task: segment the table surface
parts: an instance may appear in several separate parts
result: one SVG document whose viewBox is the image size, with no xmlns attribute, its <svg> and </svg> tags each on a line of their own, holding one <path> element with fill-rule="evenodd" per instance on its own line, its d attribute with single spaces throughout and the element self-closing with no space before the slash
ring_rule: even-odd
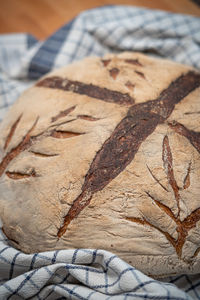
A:
<svg viewBox="0 0 200 300">
<path fill-rule="evenodd" d="M 200 7 L 191 0 L 113 0 L 115 1 L 109 0 L 0 0 L 0 33 L 26 32 L 30 33 L 39 39 L 44 39 L 58 29 L 59 27 L 68 22 L 80 12 L 87 9 L 109 4 L 119 4 L 139 6 L 155 9 L 160 9 L 172 12 L 179 13 L 188 14 L 200 17 Z"/>
</svg>

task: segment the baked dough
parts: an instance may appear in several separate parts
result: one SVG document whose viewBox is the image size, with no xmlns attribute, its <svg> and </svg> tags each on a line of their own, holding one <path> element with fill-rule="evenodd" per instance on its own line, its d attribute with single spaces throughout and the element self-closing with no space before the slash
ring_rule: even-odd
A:
<svg viewBox="0 0 200 300">
<path fill-rule="evenodd" d="M 200 100 L 200 73 L 195 69 L 163 59 L 156 59 L 137 53 L 125 52 L 119 55 L 109 54 L 103 58 L 91 57 L 49 73 L 32 87 L 23 93 L 10 110 L 0 126 L 0 215 L 3 225 L 3 230 L 13 246 L 27 253 L 58 249 L 83 248 L 99 248 L 111 251 L 146 274 L 158 277 L 184 273 L 198 273 L 200 269 Z"/>
</svg>

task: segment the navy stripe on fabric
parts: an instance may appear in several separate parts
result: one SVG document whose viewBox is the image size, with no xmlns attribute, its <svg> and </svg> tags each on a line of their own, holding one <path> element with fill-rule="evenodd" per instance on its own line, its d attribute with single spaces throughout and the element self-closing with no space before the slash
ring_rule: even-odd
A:
<svg viewBox="0 0 200 300">
<path fill-rule="evenodd" d="M 91 264 L 93 264 L 95 262 L 97 254 L 97 250 L 94 250 L 93 252 Z"/>
<path fill-rule="evenodd" d="M 176 297 L 172 295 L 170 295 L 170 298 L 167 298 L 167 296 L 162 296 L 146 295 L 148 294 L 143 295 L 135 293 L 135 294 L 130 293 L 126 293 L 126 296 L 128 296 L 132 298 L 138 300 L 138 299 L 157 300 L 185 300 L 185 296 L 184 298 L 179 296 L 177 297 Z M 109 299 L 108 297 L 106 300 Z"/>
<path fill-rule="evenodd" d="M 27 48 L 29 49 L 37 43 L 38 41 L 35 37 L 29 34 L 27 36 Z"/>
<path fill-rule="evenodd" d="M 182 277 L 188 277 L 184 274 L 182 275 L 181 275 L 171 279 L 170 282 L 170 283 L 174 283 L 180 279 L 184 278 Z"/>
<path fill-rule="evenodd" d="M 56 258 L 59 252 L 57 249 L 54 253 L 52 260 L 52 264 L 54 264 L 56 262 Z"/>
<path fill-rule="evenodd" d="M 12 298 L 10 297 L 14 297 L 12 296 L 18 294 L 18 293 L 27 282 L 28 281 L 29 281 L 32 276 L 38 271 L 36 270 L 35 270 L 29 275 L 25 276 L 25 278 L 20 284 L 12 293 L 7 299 L 8 300 Z"/>
<path fill-rule="evenodd" d="M 1 254 L 6 250 L 12 247 L 7 246 L 1 250 L 0 253 Z"/>
<path fill-rule="evenodd" d="M 31 279 L 29 279 L 29 282 L 38 290 L 41 288 Z"/>
<path fill-rule="evenodd" d="M 34 254 L 31 261 L 30 268 L 29 270 L 31 271 L 32 270 L 36 259 L 38 255 L 37 253 L 35 254 Z"/>
<path fill-rule="evenodd" d="M 48 274 L 52 277 L 54 275 L 53 271 L 52 273 L 46 265 L 44 268 Z"/>
<path fill-rule="evenodd" d="M 51 70 L 54 63 L 55 59 L 59 52 L 59 51 L 67 38 L 70 31 L 73 25 L 75 20 L 73 18 L 73 20 L 64 26 L 54 34 L 48 38 L 40 48 L 32 59 L 29 66 L 28 74 L 28 78 L 35 79 L 45 74 Z M 48 64 L 42 66 L 38 63 L 38 59 L 42 60 L 43 58 L 45 61 L 45 56 L 47 55 L 46 51 L 44 55 L 43 49 L 44 50 L 45 48 L 48 52 Z M 55 37 L 60 35 L 60 39 L 56 41 L 56 47 L 55 51 L 52 52 L 52 48 L 49 48 L 49 43 L 51 46 L 54 42 L 54 37 Z"/>
<path fill-rule="evenodd" d="M 196 286 L 200 284 L 198 282 L 195 287 L 192 282 L 188 276 L 186 276 L 186 278 L 190 285 L 190 289 L 189 287 L 186 292 L 193 291 L 193 292 L 198 300 L 199 298 L 200 300 L 200 295 L 199 294 L 196 290 L 195 288 L 198 287 Z"/>
<path fill-rule="evenodd" d="M 7 283 L 5 283 L 4 286 L 11 294 L 12 296 L 13 291 Z M 8 298 L 7 297 L 7 299 L 8 299 Z"/>
<path fill-rule="evenodd" d="M 129 268 L 128 268 L 124 270 L 120 273 L 118 277 L 113 283 L 105 285 L 106 284 L 96 285 L 91 285 L 91 288 L 95 289 L 104 288 L 105 288 L 105 286 L 109 287 L 113 286 L 119 282 L 122 276 L 126 273 L 133 270 L 132 269 L 131 267 Z"/>
<path fill-rule="evenodd" d="M 88 287 L 89 284 L 89 270 L 90 270 L 88 266 L 86 269 L 85 282 Z"/>
<path fill-rule="evenodd" d="M 186 293 L 194 289 L 195 289 L 200 286 L 200 282 L 197 282 L 197 283 L 193 285 L 185 291 Z M 199 297 L 200 300 L 200 294 L 198 295 Z"/>
<path fill-rule="evenodd" d="M 72 291 L 74 290 L 72 290 L 69 288 L 68 288 L 65 286 L 59 284 L 58 286 L 57 284 L 57 288 L 60 288 L 68 292 L 69 294 L 74 296 L 74 299 L 86 300 L 86 298 L 81 296 L 82 295 L 80 295 L 76 293 Z"/>
<path fill-rule="evenodd" d="M 87 300 L 91 299 L 89 298 L 97 292 L 95 291 L 93 291 L 88 295 Z"/>
<path fill-rule="evenodd" d="M 61 284 L 65 283 L 66 281 L 66 284 L 71 274 L 69 273 L 67 273 L 65 277 L 64 277 L 60 283 Z"/>
<path fill-rule="evenodd" d="M 79 270 L 84 270 L 86 271 L 88 267 L 87 266 L 83 266 L 79 265 L 80 266 L 73 265 L 75 266 L 71 265 L 67 265 L 63 267 L 66 268 L 68 270 L 74 270 L 79 269 L 77 270 L 81 269 Z M 90 272 L 102 274 L 106 273 L 105 272 L 100 270 L 89 267 Z"/>
<path fill-rule="evenodd" d="M 74 252 L 72 259 L 72 264 L 74 264 L 76 259 L 77 254 L 79 250 L 80 249 L 76 249 Z"/>
<path fill-rule="evenodd" d="M 53 288 L 45 297 L 44 300 L 46 299 L 51 295 L 53 295 L 51 294 L 55 291 L 54 290 Z"/>
<path fill-rule="evenodd" d="M 18 255 L 19 257 L 20 252 L 18 252 L 14 257 L 11 263 L 10 271 L 9 275 L 9 279 L 11 279 L 13 275 L 15 263 L 17 258 Z"/>
</svg>

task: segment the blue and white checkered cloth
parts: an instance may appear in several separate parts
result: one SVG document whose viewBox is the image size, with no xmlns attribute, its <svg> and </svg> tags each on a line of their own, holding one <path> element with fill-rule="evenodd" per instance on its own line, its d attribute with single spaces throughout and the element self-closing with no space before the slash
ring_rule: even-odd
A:
<svg viewBox="0 0 200 300">
<path fill-rule="evenodd" d="M 200 19 L 195 17 L 126 6 L 107 6 L 87 11 L 82 13 L 43 42 L 38 41 L 30 35 L 22 34 L 0 35 L 0 121 L 8 108 L 25 89 L 34 83 L 34 81 L 49 71 L 89 55 L 101 56 L 109 52 L 134 51 L 141 51 L 154 56 L 168 58 L 175 61 L 188 64 L 200 69 Z M 92 300 L 111 299 L 158 299 L 174 300 L 189 299 L 200 299 L 200 275 L 183 275 L 167 278 L 157 281 L 146 276 L 111 253 L 103 250 L 94 250 L 82 249 L 54 251 L 27 255 L 9 246 L 8 241 L 0 230 L 0 299 L 88 299 Z"/>
</svg>

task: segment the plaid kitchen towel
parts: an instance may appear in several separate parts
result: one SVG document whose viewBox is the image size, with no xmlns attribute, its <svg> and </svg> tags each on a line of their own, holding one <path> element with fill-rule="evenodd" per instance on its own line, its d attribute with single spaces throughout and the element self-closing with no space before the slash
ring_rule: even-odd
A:
<svg viewBox="0 0 200 300">
<path fill-rule="evenodd" d="M 90 55 L 101 56 L 109 52 L 117 53 L 125 50 L 130 51 L 140 51 L 156 57 L 168 58 L 178 62 L 185 63 L 200 69 L 200 18 L 127 6 L 106 6 L 84 12 L 60 29 L 46 40 L 41 43 L 30 35 L 22 34 L 0 35 L 0 121 L 8 108 L 26 88 L 33 84 L 35 80 L 51 70 Z M 105 299 L 165 299 L 171 300 L 200 299 L 200 275 L 183 275 L 163 279 L 158 281 L 148 277 L 126 263 L 110 252 L 99 250 L 80 249 L 56 251 L 27 255 L 9 246 L 9 243 L 0 229 L 0 299 L 88 299 L 92 300 Z"/>
</svg>

